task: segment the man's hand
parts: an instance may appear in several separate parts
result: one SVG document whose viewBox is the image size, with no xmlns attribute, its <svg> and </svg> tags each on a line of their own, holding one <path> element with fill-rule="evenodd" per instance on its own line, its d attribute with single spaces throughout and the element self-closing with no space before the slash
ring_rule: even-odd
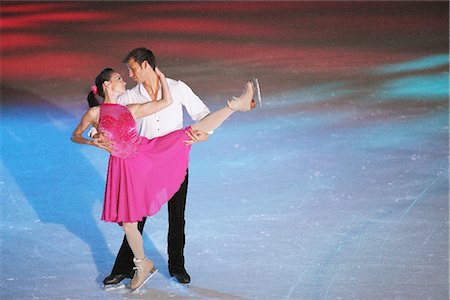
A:
<svg viewBox="0 0 450 300">
<path fill-rule="evenodd" d="M 113 146 L 110 142 L 104 135 L 104 134 L 99 132 L 99 133 L 94 134 L 91 141 L 93 146 L 106 150 L 107 152 L 111 152 L 112 150 L 112 146 Z"/>
<path fill-rule="evenodd" d="M 94 137 L 98 132 L 96 128 L 95 127 L 91 127 L 91 128 L 88 133 L 87 135 L 91 138 L 95 138 Z"/>
<path fill-rule="evenodd" d="M 190 140 L 184 140 L 185 144 L 187 145 L 191 145 L 198 142 L 203 142 L 208 140 L 209 136 L 209 134 L 199 130 L 192 130 L 192 128 L 188 128 L 190 129 L 184 132 L 189 136 Z"/>
</svg>

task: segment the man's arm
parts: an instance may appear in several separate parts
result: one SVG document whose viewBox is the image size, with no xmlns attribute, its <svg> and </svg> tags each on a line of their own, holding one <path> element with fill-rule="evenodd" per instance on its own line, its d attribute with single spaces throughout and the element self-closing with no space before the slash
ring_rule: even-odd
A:
<svg viewBox="0 0 450 300">
<path fill-rule="evenodd" d="M 90 138 L 94 138 L 98 133 L 97 129 L 93 126 L 92 126 L 90 130 L 89 130 L 87 134 Z"/>
<path fill-rule="evenodd" d="M 179 80 L 177 83 L 179 93 L 181 97 L 181 103 L 185 108 L 187 112 L 194 121 L 198 121 L 203 118 L 210 113 L 209 109 L 203 102 L 192 90 L 187 84 Z"/>
<path fill-rule="evenodd" d="M 184 140 L 185 143 L 191 145 L 198 142 L 204 142 L 208 140 L 209 136 L 209 134 L 199 130 L 193 130 L 192 128 L 188 128 L 190 129 L 186 131 L 185 132 L 190 139 L 191 140 Z"/>
<path fill-rule="evenodd" d="M 210 110 L 196 94 L 192 90 L 187 84 L 180 80 L 178 82 L 178 91 L 181 96 L 181 102 L 190 116 L 193 121 L 198 121 L 210 114 Z M 191 139 L 190 144 L 197 142 L 203 142 L 208 140 L 210 134 L 213 134 L 213 131 L 207 133 L 202 131 L 197 130 L 195 131 L 191 131 L 188 135 Z"/>
</svg>

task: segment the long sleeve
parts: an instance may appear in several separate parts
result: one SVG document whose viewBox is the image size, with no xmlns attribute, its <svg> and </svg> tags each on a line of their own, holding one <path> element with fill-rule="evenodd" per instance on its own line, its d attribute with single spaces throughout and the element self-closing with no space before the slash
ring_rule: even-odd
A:
<svg viewBox="0 0 450 300">
<path fill-rule="evenodd" d="M 184 107 L 189 115 L 193 119 L 191 120 L 197 121 L 203 118 L 211 112 L 206 105 L 202 101 L 192 90 L 187 84 L 182 81 L 178 81 L 179 96 L 181 94 L 181 102 Z"/>
</svg>

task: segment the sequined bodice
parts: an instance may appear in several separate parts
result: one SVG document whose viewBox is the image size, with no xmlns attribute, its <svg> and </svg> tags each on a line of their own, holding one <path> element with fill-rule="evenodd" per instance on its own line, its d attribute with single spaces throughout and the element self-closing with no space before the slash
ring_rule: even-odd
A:
<svg viewBox="0 0 450 300">
<path fill-rule="evenodd" d="M 135 121 L 131 113 L 127 107 L 117 104 L 102 104 L 100 107 L 100 116 L 98 128 L 99 132 L 103 133 L 113 144 L 113 150 L 111 151 L 111 155 L 124 158 L 134 157 L 140 145 L 141 138 L 137 130 Z"/>
</svg>

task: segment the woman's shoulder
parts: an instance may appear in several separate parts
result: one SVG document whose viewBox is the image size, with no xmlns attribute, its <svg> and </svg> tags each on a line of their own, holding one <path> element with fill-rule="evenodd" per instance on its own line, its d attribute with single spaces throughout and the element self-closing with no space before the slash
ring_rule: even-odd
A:
<svg viewBox="0 0 450 300">
<path fill-rule="evenodd" d="M 100 109 L 100 105 L 92 107 L 85 113 L 89 116 L 94 119 L 95 118 L 99 115 Z"/>
<path fill-rule="evenodd" d="M 98 105 L 98 106 L 91 107 L 88 111 L 88 113 L 98 113 L 100 109 L 100 106 L 102 105 Z"/>
</svg>

